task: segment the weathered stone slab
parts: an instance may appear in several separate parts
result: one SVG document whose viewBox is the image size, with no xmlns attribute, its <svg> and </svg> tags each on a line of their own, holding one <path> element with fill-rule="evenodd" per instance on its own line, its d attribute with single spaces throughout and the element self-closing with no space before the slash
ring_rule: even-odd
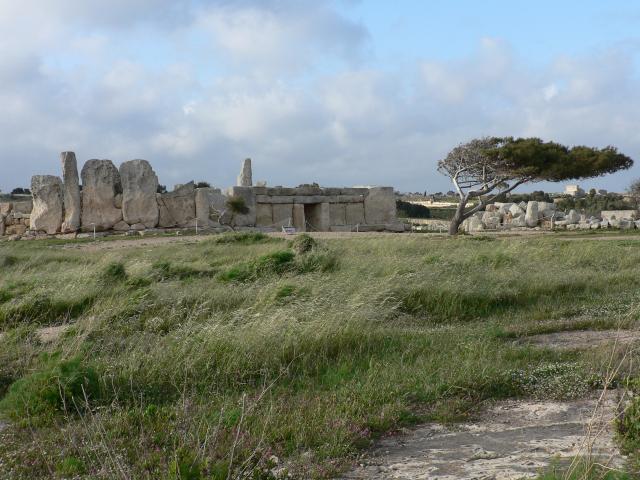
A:
<svg viewBox="0 0 640 480">
<path fill-rule="evenodd" d="M 256 208 L 256 226 L 272 226 L 274 222 L 273 219 L 273 208 L 271 204 L 263 203 L 257 203 Z"/>
<path fill-rule="evenodd" d="M 350 204 L 345 204 L 345 208 L 346 224 L 353 225 L 366 223 L 365 220 L 365 204 L 354 203 Z M 372 210 L 372 216 L 376 219 L 376 215 L 383 216 L 375 212 L 375 210 Z M 374 223 L 382 223 L 380 222 L 371 222 Z"/>
<path fill-rule="evenodd" d="M 63 152 L 60 154 L 63 176 L 64 219 L 60 230 L 64 233 L 70 233 L 78 231 L 80 227 L 81 209 L 81 201 L 76 157 L 74 152 Z"/>
<path fill-rule="evenodd" d="M 231 217 L 231 213 L 226 205 L 227 199 L 221 192 L 220 189 L 212 188 L 197 188 L 195 197 L 196 211 L 196 216 L 199 226 L 205 227 L 208 226 L 220 226 L 220 222 L 224 223 L 228 222 Z"/>
<path fill-rule="evenodd" d="M 287 204 L 273 204 L 273 223 L 275 227 L 288 226 L 293 225 L 293 203 Z"/>
<path fill-rule="evenodd" d="M 92 231 L 94 223 L 97 231 L 112 229 L 115 224 L 122 220 L 122 210 L 115 207 L 115 196 L 123 191 L 118 170 L 110 160 L 100 160 L 94 159 L 86 162 L 81 171 L 81 175 L 83 187 L 82 192 L 82 204 L 81 227 L 83 231 Z"/>
<path fill-rule="evenodd" d="M 528 227 L 533 227 L 537 226 L 539 218 L 538 215 L 538 202 L 534 201 L 528 201 L 527 206 L 525 217 L 525 222 Z"/>
<path fill-rule="evenodd" d="M 13 204 L 10 202 L 3 202 L 1 203 L 0 204 L 0 214 L 4 214 L 5 215 L 9 214 L 12 210 Z"/>
<path fill-rule="evenodd" d="M 292 212 L 293 219 L 293 225 L 298 232 L 306 232 L 306 221 L 304 208 L 304 204 L 293 204 L 293 214 Z"/>
<path fill-rule="evenodd" d="M 235 214 L 233 222 L 235 226 L 255 226 L 256 222 L 256 197 L 251 187 L 240 187 L 231 187 L 228 192 L 229 196 L 242 198 L 249 212 L 245 214 Z"/>
<path fill-rule="evenodd" d="M 346 204 L 342 203 L 331 203 L 330 206 L 330 223 L 333 227 L 333 225 L 347 225 L 346 216 Z"/>
<path fill-rule="evenodd" d="M 171 192 L 156 195 L 159 211 L 159 217 L 158 226 L 163 227 L 175 227 L 173 226 L 184 227 L 191 226 L 196 218 L 196 190 L 194 182 L 190 182 L 175 189 Z"/>
<path fill-rule="evenodd" d="M 114 225 L 113 230 L 118 231 L 127 231 L 131 228 L 129 224 L 123 221 L 120 221 Z"/>
<path fill-rule="evenodd" d="M 16 212 L 23 213 L 27 214 L 32 212 L 33 207 L 33 203 L 32 199 L 26 199 L 28 200 L 24 200 L 16 201 L 12 202 L 12 212 Z"/>
<path fill-rule="evenodd" d="M 637 218 L 637 210 L 616 210 L 606 211 L 606 210 L 601 212 L 602 218 L 608 220 L 614 218 L 619 220 L 623 219 L 634 220 Z"/>
<path fill-rule="evenodd" d="M 6 222 L 6 215 L 2 213 L 0 213 L 0 236 L 4 236 L 5 234 Z"/>
<path fill-rule="evenodd" d="M 580 219 L 580 215 L 575 211 L 577 210 L 570 210 L 566 217 L 567 226 L 568 225 L 572 224 L 576 224 L 578 223 Z"/>
<path fill-rule="evenodd" d="M 243 161 L 240 174 L 237 179 L 237 186 L 250 187 L 253 185 L 252 179 L 252 173 L 251 160 L 252 159 L 248 158 Z"/>
<path fill-rule="evenodd" d="M 156 196 L 158 185 L 158 178 L 148 161 L 139 159 L 123 162 L 119 169 L 122 185 L 122 210 L 123 220 L 131 225 L 142 224 L 147 228 L 153 228 L 158 225 L 159 211 Z"/>
<path fill-rule="evenodd" d="M 397 222 L 396 215 L 396 203 L 393 188 L 389 187 L 374 187 L 369 190 L 369 194 L 365 197 L 364 206 L 365 213 L 364 215 L 367 224 L 388 224 Z"/>
<path fill-rule="evenodd" d="M 341 203 L 363 203 L 367 197 L 364 195 L 338 195 L 331 198 L 330 202 Z"/>
<path fill-rule="evenodd" d="M 330 205 L 327 201 L 323 203 L 309 205 L 305 207 L 305 214 L 308 230 L 315 231 L 329 231 L 330 223 Z M 362 204 L 351 204 L 362 208 L 362 213 L 364 213 L 364 208 Z"/>
<path fill-rule="evenodd" d="M 31 189 L 33 200 L 33 209 L 31 213 L 31 221 L 30 223 L 32 230 L 44 232 L 48 234 L 54 234 L 59 232 L 63 221 L 63 188 L 62 181 L 59 177 L 48 175 L 37 175 L 32 177 L 31 182 Z"/>
</svg>

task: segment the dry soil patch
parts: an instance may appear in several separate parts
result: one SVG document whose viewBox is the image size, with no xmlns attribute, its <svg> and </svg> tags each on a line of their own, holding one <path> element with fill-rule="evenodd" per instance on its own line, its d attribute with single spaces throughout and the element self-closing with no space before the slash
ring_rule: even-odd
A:
<svg viewBox="0 0 640 480">
<path fill-rule="evenodd" d="M 587 330 L 583 331 L 566 331 L 534 335 L 523 338 L 519 343 L 525 343 L 531 345 L 539 346 L 562 350 L 575 349 L 584 349 L 596 347 L 604 345 L 617 345 L 621 347 L 626 347 L 634 343 L 640 342 L 640 331 L 624 330 L 612 330 L 596 331 Z"/>
<path fill-rule="evenodd" d="M 603 464 L 616 468 L 624 467 L 624 458 L 619 453 L 613 441 L 613 421 L 619 410 L 618 392 L 604 394 L 601 403 L 598 396 L 570 402 L 534 401 L 501 401 L 490 406 L 478 420 L 449 427 L 436 424 L 427 424 L 411 431 L 405 435 L 383 439 L 369 455 L 354 470 L 343 476 L 342 480 L 423 479 L 451 480 L 456 479 L 507 479 L 534 478 L 554 461 L 569 465 L 573 457 L 585 455 L 588 451 Z"/>
</svg>

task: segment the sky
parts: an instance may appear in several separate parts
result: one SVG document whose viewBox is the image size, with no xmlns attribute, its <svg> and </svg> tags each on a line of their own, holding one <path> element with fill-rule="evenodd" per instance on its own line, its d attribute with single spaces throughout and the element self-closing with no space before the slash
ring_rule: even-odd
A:
<svg viewBox="0 0 640 480">
<path fill-rule="evenodd" d="M 254 181 L 265 180 L 271 186 L 317 182 L 324 186 L 389 185 L 401 191 L 445 191 L 451 189 L 449 179 L 436 172 L 436 163 L 458 144 L 484 135 L 538 137 L 570 145 L 615 146 L 639 163 L 630 171 L 579 182 L 583 186 L 623 192 L 640 171 L 640 2 L 613 0 L 482 0 L 117 0 L 0 0 L 0 191 L 28 185 L 33 174 L 60 174 L 59 152 L 75 150 L 80 167 L 89 158 L 109 158 L 117 164 L 135 158 L 149 159 L 162 184 L 169 186 L 195 179 L 221 187 L 233 185 L 243 157 L 253 159 Z M 564 184 L 533 184 L 523 190 L 561 191 Z"/>
</svg>

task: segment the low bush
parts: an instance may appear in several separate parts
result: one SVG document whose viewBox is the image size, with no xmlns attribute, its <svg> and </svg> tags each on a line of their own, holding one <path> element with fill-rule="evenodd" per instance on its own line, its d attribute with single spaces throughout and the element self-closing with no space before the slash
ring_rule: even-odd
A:
<svg viewBox="0 0 640 480">
<path fill-rule="evenodd" d="M 640 468 L 640 397 L 636 396 L 629 404 L 624 411 L 623 415 L 617 419 L 616 424 L 617 434 L 623 453 L 631 456 L 636 468 Z"/>
<path fill-rule="evenodd" d="M 18 421 L 48 421 L 57 413 L 63 411 L 69 413 L 84 410 L 87 401 L 98 399 L 100 395 L 99 378 L 95 369 L 78 358 L 62 360 L 56 355 L 45 358 L 42 368 L 16 381 L 10 386 L 6 395 L 0 402 L 0 411 L 12 419 Z"/>
<path fill-rule="evenodd" d="M 317 248 L 317 242 L 309 235 L 304 233 L 297 236 L 293 239 L 291 243 L 291 247 L 297 255 L 308 253 Z"/>
<path fill-rule="evenodd" d="M 109 284 L 118 283 L 126 280 L 127 276 L 124 264 L 120 262 L 111 262 L 102 270 L 101 277 L 102 283 L 109 285 Z"/>
<path fill-rule="evenodd" d="M 152 266 L 151 276 L 158 281 L 164 281 L 177 279 L 182 280 L 194 277 L 209 277 L 214 275 L 216 271 L 210 270 L 201 270 L 185 265 L 177 265 L 165 260 L 156 262 Z"/>
<path fill-rule="evenodd" d="M 214 239 L 214 243 L 219 244 L 229 244 L 234 243 L 246 245 L 252 244 L 263 243 L 270 241 L 271 239 L 270 237 L 261 232 L 241 232 L 237 233 L 230 233 L 224 234 L 219 236 Z"/>
</svg>

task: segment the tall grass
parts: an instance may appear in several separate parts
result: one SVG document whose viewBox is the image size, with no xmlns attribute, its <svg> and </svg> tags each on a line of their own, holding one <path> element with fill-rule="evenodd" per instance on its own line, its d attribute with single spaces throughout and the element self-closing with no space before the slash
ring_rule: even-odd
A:
<svg viewBox="0 0 640 480">
<path fill-rule="evenodd" d="M 483 400 L 523 395 L 565 398 L 596 384 L 603 362 L 580 352 L 556 352 L 513 343 L 513 337 L 547 324 L 568 329 L 582 321 L 636 323 L 639 303 L 637 267 L 640 253 L 634 245 L 611 242 L 517 239 L 480 242 L 462 238 L 454 240 L 403 237 L 326 240 L 296 253 L 280 241 L 229 235 L 198 243 L 90 251 L 47 242 L 0 243 L 0 257 L 17 259 L 0 270 L 0 291 L 10 292 L 0 303 L 0 391 L 0 411 L 14 420 L 9 441 L 0 444 L 0 454 L 16 478 L 49 478 L 53 472 L 71 472 L 80 478 L 231 478 L 287 470 L 301 478 L 326 478 L 339 471 L 351 456 L 387 430 L 429 419 L 447 422 L 468 417 Z M 72 322 L 71 333 L 44 345 L 34 333 L 37 327 Z M 53 385 L 71 385 L 59 395 L 64 404 L 42 400 L 41 392 Z M 65 304 L 63 309 L 37 307 L 39 297 Z M 71 370 L 73 382 L 66 384 L 62 372 Z M 634 374 L 631 363 L 625 375 Z"/>
</svg>

